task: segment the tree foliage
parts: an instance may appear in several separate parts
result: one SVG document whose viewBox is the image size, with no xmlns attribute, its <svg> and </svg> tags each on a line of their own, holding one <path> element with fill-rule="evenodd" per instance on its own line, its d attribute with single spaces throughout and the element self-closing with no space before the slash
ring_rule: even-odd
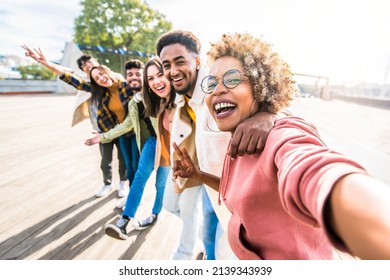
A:
<svg viewBox="0 0 390 280">
<path fill-rule="evenodd" d="M 33 65 L 24 66 L 20 66 L 18 67 L 18 71 L 20 72 L 22 79 L 26 79 L 28 78 L 32 79 L 45 80 L 54 80 L 56 79 L 56 75 L 51 71 L 44 67 L 38 64 L 31 64 Z"/>
<path fill-rule="evenodd" d="M 147 3 L 141 0 L 81 0 L 82 12 L 75 20 L 75 32 L 74 41 L 79 44 L 93 46 L 100 46 L 113 49 L 122 48 L 134 51 L 139 51 L 143 53 L 155 53 L 156 44 L 157 38 L 172 28 L 172 24 L 168 21 L 164 15 L 157 11 L 152 9 Z M 92 55 L 99 59 L 100 63 L 109 63 L 110 68 L 117 71 L 122 68 L 123 62 L 129 58 L 123 57 L 119 54 L 93 52 Z M 146 58 L 137 57 L 145 62 Z"/>
</svg>

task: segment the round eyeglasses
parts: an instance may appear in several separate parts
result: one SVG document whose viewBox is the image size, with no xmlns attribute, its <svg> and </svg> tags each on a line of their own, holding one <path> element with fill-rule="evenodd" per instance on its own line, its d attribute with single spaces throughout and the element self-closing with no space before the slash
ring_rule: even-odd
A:
<svg viewBox="0 0 390 280">
<path fill-rule="evenodd" d="M 218 84 L 218 80 L 221 79 L 222 81 L 223 85 L 228 89 L 232 89 L 238 86 L 241 82 L 245 74 L 236 69 L 231 69 L 224 73 L 224 75 L 220 78 L 214 77 L 216 76 L 209 75 L 203 78 L 201 85 L 202 90 L 207 94 L 211 94 L 214 91 Z"/>
</svg>

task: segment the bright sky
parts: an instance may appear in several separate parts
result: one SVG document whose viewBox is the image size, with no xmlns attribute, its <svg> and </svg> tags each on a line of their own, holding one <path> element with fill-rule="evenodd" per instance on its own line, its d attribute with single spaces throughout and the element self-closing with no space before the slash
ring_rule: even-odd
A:
<svg viewBox="0 0 390 280">
<path fill-rule="evenodd" d="M 389 14 L 390 2 L 381 0 L 217 0 L 146 0 L 152 7 L 166 15 L 168 20 L 172 22 L 174 28 L 190 30 L 201 39 L 204 53 L 209 48 L 209 41 L 213 41 L 225 32 L 247 31 L 272 43 L 290 65 L 295 72 L 330 77 L 332 83 L 359 81 L 383 83 L 390 83 L 390 18 Z M 72 40 L 74 20 L 80 12 L 79 0 L 56 1 L 50 0 L 2 0 L 0 8 L 0 54 L 25 55 L 19 45 L 24 43 L 34 47 L 41 47 L 50 60 L 60 60 L 66 42 Z"/>
</svg>

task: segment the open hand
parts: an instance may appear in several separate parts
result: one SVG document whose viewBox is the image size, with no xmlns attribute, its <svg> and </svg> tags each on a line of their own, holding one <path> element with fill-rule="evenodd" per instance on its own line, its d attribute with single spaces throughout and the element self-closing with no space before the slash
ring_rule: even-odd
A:
<svg viewBox="0 0 390 280">
<path fill-rule="evenodd" d="M 95 144 L 101 143 L 101 139 L 100 134 L 96 132 L 93 132 L 91 133 L 96 135 L 92 138 L 85 140 L 85 145 L 91 146 Z"/>
</svg>

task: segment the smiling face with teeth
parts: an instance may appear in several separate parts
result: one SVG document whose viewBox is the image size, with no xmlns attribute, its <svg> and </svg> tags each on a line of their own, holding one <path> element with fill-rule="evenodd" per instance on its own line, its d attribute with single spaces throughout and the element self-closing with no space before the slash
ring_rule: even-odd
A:
<svg viewBox="0 0 390 280">
<path fill-rule="evenodd" d="M 99 66 L 95 68 L 91 71 L 91 78 L 95 80 L 96 83 L 100 86 L 107 88 L 111 87 L 113 83 L 112 79 L 109 76 L 104 70 L 102 67 Z"/>
<path fill-rule="evenodd" d="M 153 92 L 157 95 L 162 98 L 167 98 L 171 91 L 171 86 L 169 82 L 164 75 L 157 67 L 156 65 L 150 65 L 147 69 L 147 77 L 148 85 Z"/>
<path fill-rule="evenodd" d="M 221 79 L 218 79 L 218 84 L 212 93 L 205 96 L 205 101 L 211 114 L 215 120 L 220 130 L 234 132 L 238 124 L 244 120 L 252 116 L 254 112 L 257 112 L 259 104 L 255 101 L 252 88 L 249 79 L 243 79 L 239 85 L 232 89 L 227 89 L 222 83 Z M 210 75 L 220 78 L 228 71 L 232 69 L 236 69 L 243 73 L 243 66 L 240 60 L 231 56 L 224 56 L 215 60 L 210 67 Z"/>
<path fill-rule="evenodd" d="M 143 69 L 141 68 L 129 68 L 131 69 L 126 69 L 126 81 L 129 85 L 132 90 L 136 92 L 142 90 Z"/>
<path fill-rule="evenodd" d="M 185 46 L 179 43 L 168 45 L 163 48 L 160 54 L 160 57 L 162 61 L 164 74 L 171 83 L 177 93 L 192 96 L 196 84 L 197 74 L 197 69 L 200 64 L 199 56 L 194 53 L 189 51 Z"/>
</svg>

